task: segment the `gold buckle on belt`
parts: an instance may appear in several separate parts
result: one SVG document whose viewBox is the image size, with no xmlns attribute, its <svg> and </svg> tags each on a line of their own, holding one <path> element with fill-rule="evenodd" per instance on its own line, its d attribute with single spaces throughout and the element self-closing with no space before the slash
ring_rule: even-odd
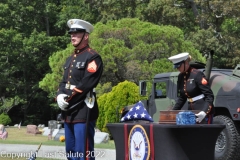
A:
<svg viewBox="0 0 240 160">
<path fill-rule="evenodd" d="M 193 101 L 193 99 L 192 98 L 187 99 L 190 100 L 188 101 L 192 103 Z"/>
</svg>

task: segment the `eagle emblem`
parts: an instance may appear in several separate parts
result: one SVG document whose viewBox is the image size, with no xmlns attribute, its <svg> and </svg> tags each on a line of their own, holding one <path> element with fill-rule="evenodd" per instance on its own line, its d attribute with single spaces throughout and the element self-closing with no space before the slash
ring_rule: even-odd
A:
<svg viewBox="0 0 240 160">
<path fill-rule="evenodd" d="M 148 160 L 150 155 L 150 145 L 148 137 L 144 128 L 140 125 L 135 125 L 131 130 L 130 132 L 128 142 L 129 140 L 129 160 Z"/>
</svg>

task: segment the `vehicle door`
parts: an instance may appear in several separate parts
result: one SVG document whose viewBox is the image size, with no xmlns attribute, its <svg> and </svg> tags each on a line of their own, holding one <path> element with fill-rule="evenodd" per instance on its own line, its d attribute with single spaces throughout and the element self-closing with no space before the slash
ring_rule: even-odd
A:
<svg viewBox="0 0 240 160">
<path fill-rule="evenodd" d="M 158 122 L 159 120 L 159 111 L 164 110 L 170 110 L 172 107 L 172 103 L 170 98 L 172 93 L 172 83 L 169 78 L 160 78 L 162 79 L 154 80 L 153 85 L 153 90 L 151 91 L 154 91 L 154 98 L 156 109 L 155 113 L 153 115 L 153 119 Z"/>
</svg>

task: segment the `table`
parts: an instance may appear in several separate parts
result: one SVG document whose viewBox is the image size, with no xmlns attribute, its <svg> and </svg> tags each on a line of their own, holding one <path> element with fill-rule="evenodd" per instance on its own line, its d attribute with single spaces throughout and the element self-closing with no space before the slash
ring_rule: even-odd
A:
<svg viewBox="0 0 240 160">
<path fill-rule="evenodd" d="M 129 160 L 129 146 L 128 142 L 129 134 L 132 128 L 136 125 L 140 125 L 144 128 L 149 139 L 150 145 L 150 160 L 214 160 L 215 146 L 216 141 L 219 134 L 225 127 L 225 125 L 213 124 L 207 124 L 185 125 L 168 124 L 148 123 L 108 123 L 107 126 L 114 140 L 116 149 L 116 160 Z"/>
</svg>

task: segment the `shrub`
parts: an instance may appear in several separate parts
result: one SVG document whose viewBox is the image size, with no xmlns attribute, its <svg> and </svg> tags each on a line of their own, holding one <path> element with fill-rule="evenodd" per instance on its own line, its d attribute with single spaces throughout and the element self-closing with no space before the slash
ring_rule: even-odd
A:
<svg viewBox="0 0 240 160">
<path fill-rule="evenodd" d="M 106 123 L 113 123 L 120 122 L 120 117 L 118 116 L 121 110 L 126 106 L 134 104 L 140 100 L 139 90 L 137 85 L 135 83 L 127 81 L 124 81 L 113 87 L 111 92 L 101 95 L 98 100 L 100 114 L 99 118 L 97 122 L 97 127 L 102 131 L 110 133 L 106 127 Z"/>
<path fill-rule="evenodd" d="M 0 124 L 7 125 L 10 123 L 11 123 L 11 119 L 10 118 L 7 114 L 3 113 L 0 115 Z"/>
</svg>

